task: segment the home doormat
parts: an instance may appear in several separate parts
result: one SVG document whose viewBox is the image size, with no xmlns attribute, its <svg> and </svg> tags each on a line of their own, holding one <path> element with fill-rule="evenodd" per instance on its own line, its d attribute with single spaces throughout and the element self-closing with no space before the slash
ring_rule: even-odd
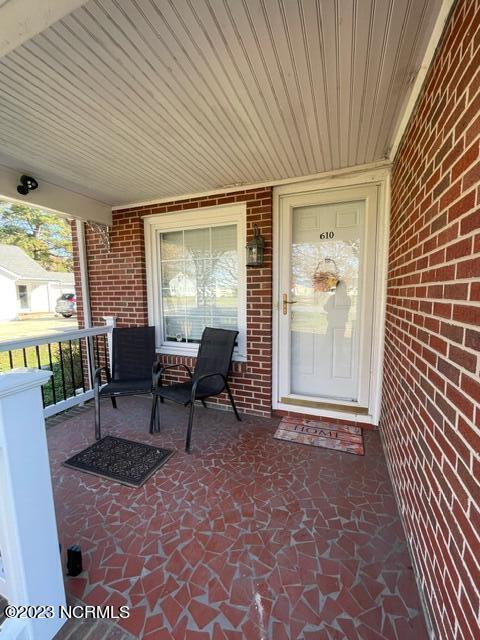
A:
<svg viewBox="0 0 480 640">
<path fill-rule="evenodd" d="M 338 425 L 322 421 L 318 421 L 289 417 L 284 417 L 280 423 L 274 435 L 275 438 L 283 440 L 341 451 L 358 455 L 364 455 L 364 445 L 362 429 L 358 427 L 347 425 Z"/>
<path fill-rule="evenodd" d="M 175 451 L 111 436 L 106 436 L 82 451 L 76 454 L 64 462 L 64 466 L 112 480 L 128 486 L 137 488 L 141 486 L 173 455 Z"/>
</svg>

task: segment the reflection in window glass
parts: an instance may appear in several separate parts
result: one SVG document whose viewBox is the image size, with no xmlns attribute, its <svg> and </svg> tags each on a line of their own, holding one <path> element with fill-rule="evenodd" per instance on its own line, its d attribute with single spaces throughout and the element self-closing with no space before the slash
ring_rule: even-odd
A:
<svg viewBox="0 0 480 640">
<path fill-rule="evenodd" d="M 348 296 L 352 311 L 345 329 L 347 335 L 352 335 L 352 325 L 356 316 L 356 312 L 359 282 L 359 272 L 360 238 L 351 240 L 324 240 L 320 242 L 292 242 L 292 257 L 291 294 L 294 299 L 304 304 L 315 305 L 320 309 L 333 294 L 334 290 L 326 291 L 316 290 L 314 279 L 317 273 L 332 273 L 337 275 L 342 285 L 340 289 Z M 305 318 L 295 312 L 292 317 L 293 321 L 293 330 L 301 331 L 305 330 L 325 334 L 327 330 L 327 315 L 320 313 L 311 318 L 312 325 L 304 326 Z"/>
<path fill-rule="evenodd" d="M 161 233 L 161 270 L 164 340 L 169 342 L 198 343 L 206 326 L 230 329 L 238 329 L 238 298 L 239 266 L 237 246 L 237 225 L 230 225 Z"/>
</svg>

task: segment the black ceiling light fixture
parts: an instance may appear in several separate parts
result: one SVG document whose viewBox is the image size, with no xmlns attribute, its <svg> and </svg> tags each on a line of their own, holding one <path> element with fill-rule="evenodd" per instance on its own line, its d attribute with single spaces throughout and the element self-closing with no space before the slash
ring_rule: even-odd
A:
<svg viewBox="0 0 480 640">
<path fill-rule="evenodd" d="M 17 192 L 22 195 L 27 195 L 31 191 L 37 189 L 38 183 L 36 179 L 30 176 L 22 175 L 20 179 L 20 183 L 17 187 Z"/>
</svg>

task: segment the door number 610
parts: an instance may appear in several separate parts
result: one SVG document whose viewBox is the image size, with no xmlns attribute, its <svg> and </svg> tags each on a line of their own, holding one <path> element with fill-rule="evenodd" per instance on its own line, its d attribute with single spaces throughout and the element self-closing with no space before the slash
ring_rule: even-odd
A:
<svg viewBox="0 0 480 640">
<path fill-rule="evenodd" d="M 332 231 L 326 231 L 328 232 L 323 232 L 320 234 L 320 238 L 321 240 L 326 239 L 333 239 L 335 235 L 336 234 Z"/>
</svg>

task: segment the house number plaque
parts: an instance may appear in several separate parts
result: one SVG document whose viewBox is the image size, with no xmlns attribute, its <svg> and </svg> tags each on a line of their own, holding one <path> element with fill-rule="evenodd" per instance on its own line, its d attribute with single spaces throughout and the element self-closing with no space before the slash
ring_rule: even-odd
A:
<svg viewBox="0 0 480 640">
<path fill-rule="evenodd" d="M 320 238 L 321 240 L 326 239 L 333 239 L 335 235 L 336 234 L 332 231 L 325 231 L 327 232 L 323 232 L 320 234 Z"/>
</svg>

